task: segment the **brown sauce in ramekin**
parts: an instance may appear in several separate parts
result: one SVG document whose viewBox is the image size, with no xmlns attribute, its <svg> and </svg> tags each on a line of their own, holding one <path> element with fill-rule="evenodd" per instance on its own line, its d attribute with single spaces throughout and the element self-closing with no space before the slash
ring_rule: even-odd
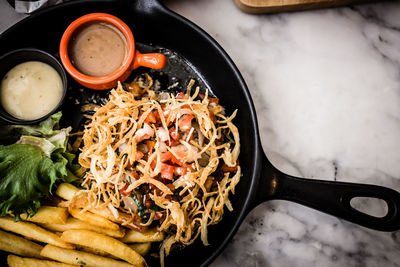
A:
<svg viewBox="0 0 400 267">
<path fill-rule="evenodd" d="M 115 27 L 106 23 L 92 23 L 82 27 L 73 37 L 69 45 L 69 54 L 72 64 L 82 73 L 89 76 L 98 77 L 109 75 L 118 69 L 123 64 L 127 54 L 127 42 L 123 34 Z"/>
</svg>

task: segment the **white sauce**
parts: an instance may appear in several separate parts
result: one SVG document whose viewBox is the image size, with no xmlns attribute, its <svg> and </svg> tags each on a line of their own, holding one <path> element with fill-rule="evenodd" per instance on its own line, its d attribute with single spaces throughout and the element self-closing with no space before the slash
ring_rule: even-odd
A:
<svg viewBox="0 0 400 267">
<path fill-rule="evenodd" d="M 2 79 L 0 89 L 0 96 L 1 104 L 5 110 L 11 115 L 17 118 L 25 120 L 32 120 L 40 118 L 50 113 L 57 105 L 62 97 L 63 89 L 62 79 L 56 70 L 46 63 L 35 61 L 29 61 L 18 65 L 11 69 Z"/>
</svg>

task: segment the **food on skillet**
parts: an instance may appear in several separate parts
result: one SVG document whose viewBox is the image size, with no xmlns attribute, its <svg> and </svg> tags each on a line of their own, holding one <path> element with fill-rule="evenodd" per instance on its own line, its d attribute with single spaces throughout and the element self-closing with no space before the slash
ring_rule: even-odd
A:
<svg viewBox="0 0 400 267">
<path fill-rule="evenodd" d="M 10 267 L 19 262 L 31 262 L 33 258 L 44 258 L 68 264 L 108 266 L 147 266 L 143 256 L 149 253 L 152 242 L 160 242 L 160 255 L 161 264 L 175 244 L 190 245 L 198 236 L 207 245 L 207 227 L 221 221 L 225 206 L 232 211 L 228 197 L 239 181 L 241 172 L 238 160 L 240 146 L 238 131 L 232 122 L 236 112 L 227 118 L 217 99 L 199 93 L 199 87 L 192 91 L 193 81 L 189 85 L 186 93 L 173 94 L 156 90 L 151 78 L 147 74 L 138 77 L 131 84 L 121 85 L 111 91 L 108 102 L 104 106 L 85 105 L 82 110 L 91 112 L 83 133 L 75 133 L 75 140 L 69 146 L 72 151 L 77 151 L 80 145 L 79 163 L 84 167 L 73 169 L 74 173 L 82 177 L 82 190 L 68 181 L 58 185 L 55 195 L 43 204 L 34 216 L 21 215 L 22 222 L 7 216 L 0 219 L 0 228 L 8 232 L 6 241 L 0 238 L 0 249 L 28 258 L 8 256 Z M 32 135 L 46 125 L 47 121 L 38 126 L 26 128 L 24 134 Z M 14 126 L 14 131 L 23 131 L 25 126 Z M 25 240 L 17 235 L 25 236 L 32 241 Z M 13 244 L 12 250 L 8 244 Z"/>
<path fill-rule="evenodd" d="M 56 107 L 63 95 L 63 83 L 61 78 L 57 71 L 49 65 L 45 63 L 37 61 L 29 61 L 17 65 L 10 70 L 8 72 L 2 79 L 0 87 L 0 94 L 1 104 L 5 110 L 11 115 L 19 119 L 26 120 L 31 120 L 38 119 L 48 114 Z"/>
<path fill-rule="evenodd" d="M 215 224 L 222 219 L 224 205 L 232 211 L 228 197 L 239 181 L 241 173 L 238 160 L 240 146 L 238 130 L 232 122 L 236 112 L 229 117 L 224 116 L 224 109 L 218 103 L 218 99 L 199 93 L 199 87 L 191 94 L 192 80 L 186 93 L 181 92 L 176 95 L 151 89 L 153 82 L 149 76 L 145 74 L 146 80 L 142 76 L 130 84 L 125 91 L 121 84 L 111 92 L 108 103 L 97 109 L 83 133 L 83 146 L 78 162 L 88 170 L 83 184 L 87 189 L 83 195 L 75 198 L 70 204 L 74 207 L 88 209 L 88 207 L 108 207 L 114 216 L 123 225 L 140 232 L 155 227 L 167 236 L 162 245 L 161 253 L 168 254 L 173 243 L 190 244 L 200 235 L 204 244 L 208 246 L 207 235 L 207 225 Z"/>
</svg>

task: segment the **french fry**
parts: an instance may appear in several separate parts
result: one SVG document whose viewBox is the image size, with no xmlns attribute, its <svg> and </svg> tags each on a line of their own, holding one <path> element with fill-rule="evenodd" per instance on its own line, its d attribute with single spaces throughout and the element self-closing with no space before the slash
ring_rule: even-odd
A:
<svg viewBox="0 0 400 267">
<path fill-rule="evenodd" d="M 62 263 L 46 260 L 35 259 L 31 258 L 24 258 L 13 255 L 8 255 L 7 260 L 8 266 L 11 267 L 24 267 L 28 266 L 31 267 L 76 267 L 76 265 L 73 265 Z"/>
<path fill-rule="evenodd" d="M 125 222 L 133 220 L 131 215 L 124 212 L 119 211 L 118 214 L 118 218 L 115 218 L 111 211 L 106 207 L 101 207 L 97 208 L 92 208 L 88 210 L 93 213 L 108 219 L 109 220 L 116 223 L 121 224 L 128 228 L 136 230 L 141 230 L 143 227 L 140 226 L 140 224 L 133 222 L 127 223 Z"/>
<path fill-rule="evenodd" d="M 73 245 L 67 243 L 61 240 L 57 235 L 42 228 L 32 223 L 20 221 L 16 223 L 13 218 L 7 217 L 0 217 L 0 228 L 4 229 L 4 230 L 20 234 L 30 239 L 36 240 L 45 243 L 47 243 L 66 248 L 73 248 Z"/>
<path fill-rule="evenodd" d="M 75 218 L 88 223 L 92 225 L 109 229 L 114 230 L 118 230 L 120 227 L 116 224 L 101 216 L 92 213 L 87 211 L 82 211 L 81 209 L 77 209 L 71 208 L 73 209 L 69 209 L 69 213 Z"/>
<path fill-rule="evenodd" d="M 106 207 L 99 207 L 97 208 L 93 208 L 89 209 L 89 211 L 100 216 L 105 218 L 113 222 L 117 223 L 121 223 L 121 220 L 114 217 L 110 210 Z M 119 212 L 120 214 L 121 216 L 121 212 Z"/>
<path fill-rule="evenodd" d="M 88 230 L 107 235 L 112 237 L 119 238 L 123 237 L 125 234 L 125 230 L 124 228 L 120 228 L 117 230 L 113 230 L 96 226 L 87 223 L 72 217 L 68 217 L 66 224 L 41 224 L 41 226 L 52 231 L 59 232 L 63 232 L 69 230 L 77 229 L 81 229 Z"/>
<path fill-rule="evenodd" d="M 132 221 L 132 215 L 128 214 L 117 210 L 118 216 L 114 216 L 113 212 L 106 206 L 104 202 L 100 202 L 98 206 L 89 208 L 88 209 L 91 213 L 96 214 L 118 224 L 122 224 L 127 227 L 132 229 L 139 230 L 142 228 L 137 222 Z M 88 207 L 90 204 L 87 196 L 87 192 L 83 191 L 78 195 L 74 196 L 70 208 L 81 208 Z M 129 224 L 125 222 L 131 221 Z M 70 205 L 70 203 L 67 204 Z"/>
<path fill-rule="evenodd" d="M 115 256 L 116 257 L 126 261 L 138 267 L 147 266 L 145 261 L 142 256 L 125 244 L 121 242 L 116 239 L 94 232 L 86 230 L 69 230 L 64 232 L 61 238 L 63 241 L 83 246 L 89 247 L 103 251 Z"/>
<path fill-rule="evenodd" d="M 0 231 L 0 250 L 6 251 L 15 254 L 28 257 L 43 258 L 40 256 L 40 252 L 43 247 L 40 245 L 33 242 L 27 240 L 23 238 L 6 232 Z"/>
<path fill-rule="evenodd" d="M 150 242 L 155 242 L 164 240 L 164 233 L 162 232 L 157 231 L 157 229 L 153 228 L 154 229 L 149 229 L 143 232 L 139 232 L 134 230 L 130 230 L 126 232 L 125 236 L 123 238 L 119 239 L 121 242 L 128 243 L 134 243 L 139 242 L 137 243 Z"/>
<path fill-rule="evenodd" d="M 143 243 L 139 243 L 129 244 L 127 245 L 141 255 L 144 256 L 150 251 L 151 246 L 151 242 L 147 242 Z"/>
<path fill-rule="evenodd" d="M 110 254 L 103 251 L 97 250 L 89 247 L 76 245 L 76 247 L 78 250 L 86 252 L 97 255 L 110 258 L 117 259 L 119 259 Z"/>
<path fill-rule="evenodd" d="M 68 208 L 69 206 L 69 201 L 60 201 L 57 205 L 57 207 Z"/>
<path fill-rule="evenodd" d="M 59 185 L 56 191 L 56 195 L 66 200 L 71 200 L 75 194 L 76 193 L 81 190 L 71 184 L 65 183 L 63 183 Z"/>
<path fill-rule="evenodd" d="M 68 214 L 68 210 L 65 208 L 57 207 L 45 206 L 41 206 L 40 208 L 35 215 L 31 217 L 27 217 L 27 215 L 25 214 L 21 214 L 20 216 L 22 220 L 27 221 L 38 223 L 48 223 L 65 224 L 69 215 Z"/>
<path fill-rule="evenodd" d="M 106 207 L 104 206 L 104 202 L 101 202 L 99 206 L 100 207 L 97 207 L 89 208 L 89 211 L 100 216 L 105 218 L 113 222 L 119 223 L 122 221 L 119 219 L 115 218 L 111 211 Z M 72 208 L 81 208 L 89 206 L 89 204 L 86 193 L 81 193 L 78 197 L 74 199 L 74 204 Z"/>
<path fill-rule="evenodd" d="M 122 218 L 116 218 L 113 214 L 108 207 L 106 207 L 104 202 L 100 201 L 99 206 L 90 208 L 88 210 L 93 213 L 103 217 L 113 222 L 120 223 L 123 221 Z M 81 208 L 89 206 L 90 204 L 87 197 L 87 192 L 82 192 L 82 194 L 81 194 L 74 199 L 72 208 Z M 131 216 L 127 214 L 122 212 L 119 212 L 119 216 L 129 220 Z"/>
<path fill-rule="evenodd" d="M 41 255 L 48 258 L 65 263 L 73 264 L 78 265 L 83 265 L 97 267 L 107 267 L 111 266 L 116 267 L 131 267 L 132 265 L 128 263 L 100 256 L 85 252 L 67 249 L 62 248 L 50 245 L 46 245 L 41 251 Z"/>
<path fill-rule="evenodd" d="M 130 215 L 120 212 L 119 213 L 120 218 L 116 218 L 108 208 L 103 205 L 103 203 L 98 207 L 90 208 L 89 211 L 93 214 L 99 215 L 99 217 L 91 215 L 87 213 L 91 218 L 90 219 L 85 216 L 81 214 L 78 214 L 71 209 L 69 211 L 71 215 L 79 219 L 98 226 L 105 228 L 113 229 L 117 230 L 118 225 L 110 223 L 113 222 L 118 223 L 131 220 Z M 76 193 L 82 190 L 70 184 L 66 183 L 61 183 L 57 189 L 56 194 L 62 198 L 69 201 L 73 199 Z M 82 192 L 74 199 L 72 209 L 86 207 L 89 205 L 86 192 Z M 58 207 L 68 207 L 69 203 L 64 202 L 60 202 Z M 112 222 L 110 222 L 107 222 L 103 220 L 99 219 L 100 216 Z"/>
</svg>

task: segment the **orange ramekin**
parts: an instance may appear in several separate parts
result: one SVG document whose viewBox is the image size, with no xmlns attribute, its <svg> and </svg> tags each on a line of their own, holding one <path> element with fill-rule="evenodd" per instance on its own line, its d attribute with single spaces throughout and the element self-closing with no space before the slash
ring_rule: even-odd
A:
<svg viewBox="0 0 400 267">
<path fill-rule="evenodd" d="M 158 53 L 142 54 L 136 49 L 133 35 L 129 27 L 120 19 L 112 15 L 104 13 L 91 13 L 81 17 L 72 22 L 65 31 L 61 39 L 59 51 L 62 63 L 69 74 L 78 82 L 84 86 L 92 89 L 103 90 L 117 86 L 118 81 L 122 82 L 126 80 L 133 70 L 141 66 L 157 69 L 160 69 L 164 67 L 166 63 L 166 57 L 162 54 Z M 127 42 L 127 55 L 122 65 L 114 72 L 105 76 L 97 77 L 89 76 L 82 73 L 74 67 L 69 58 L 69 44 L 71 39 L 79 28 L 88 23 L 92 23 L 94 22 L 102 22 L 110 24 L 117 28 L 125 37 Z"/>
</svg>

